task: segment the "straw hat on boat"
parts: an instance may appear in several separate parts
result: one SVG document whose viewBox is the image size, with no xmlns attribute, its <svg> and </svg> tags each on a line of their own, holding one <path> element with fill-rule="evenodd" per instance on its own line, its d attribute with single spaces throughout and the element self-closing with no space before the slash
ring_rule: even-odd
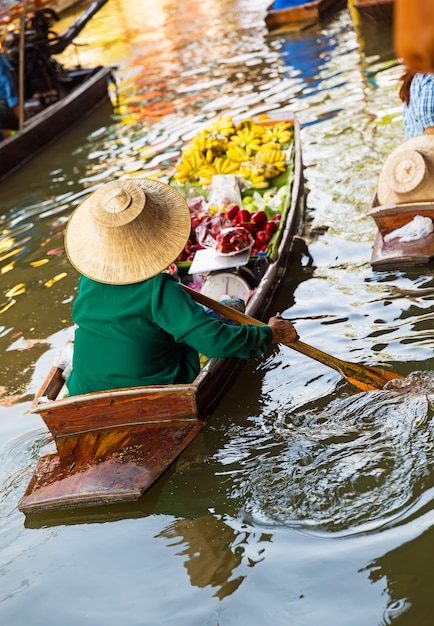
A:
<svg viewBox="0 0 434 626">
<path fill-rule="evenodd" d="M 385 162 L 380 173 L 377 188 L 377 197 L 380 205 L 434 200 L 434 135 L 421 135 L 407 140 L 393 150 Z"/>
<path fill-rule="evenodd" d="M 159 181 L 148 179 L 129 179 L 110 182 L 101 187 L 82 202 L 71 215 L 66 229 L 65 240 L 66 253 L 73 266 L 82 274 L 96 281 L 111 284 L 128 284 L 140 282 L 158 274 L 169 266 L 177 257 L 183 249 L 190 235 L 191 225 L 190 211 L 183 197 L 174 189 L 168 185 Z"/>
</svg>

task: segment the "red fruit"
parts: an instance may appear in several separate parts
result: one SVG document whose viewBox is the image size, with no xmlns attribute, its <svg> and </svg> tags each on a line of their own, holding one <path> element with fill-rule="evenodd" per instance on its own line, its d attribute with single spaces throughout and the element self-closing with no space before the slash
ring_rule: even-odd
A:
<svg viewBox="0 0 434 626">
<path fill-rule="evenodd" d="M 271 235 L 275 233 L 276 232 L 278 228 L 278 224 L 277 221 L 276 221 L 270 220 L 272 221 L 269 221 L 264 224 L 264 231 Z"/>
<path fill-rule="evenodd" d="M 279 222 L 280 222 L 281 218 L 282 217 L 280 213 L 277 213 L 273 216 L 272 221 Z"/>
<path fill-rule="evenodd" d="M 246 209 L 239 209 L 238 213 L 236 218 L 239 224 L 246 222 L 250 222 L 251 220 L 251 213 Z"/>
<path fill-rule="evenodd" d="M 230 204 L 226 209 L 226 215 L 227 219 L 231 220 L 235 219 L 240 209 L 238 205 L 236 204 Z"/>
<path fill-rule="evenodd" d="M 249 232 L 249 233 L 253 235 L 255 233 L 257 225 L 253 222 L 244 222 L 239 225 L 244 228 Z"/>
<path fill-rule="evenodd" d="M 256 233 L 255 240 L 255 245 L 258 249 L 262 249 L 262 246 L 266 246 L 269 242 L 271 238 L 269 234 L 264 231 L 259 231 Z"/>
<path fill-rule="evenodd" d="M 196 229 L 199 225 L 201 222 L 201 220 L 197 217 L 192 217 L 192 225 L 193 229 Z"/>
<path fill-rule="evenodd" d="M 260 224 L 264 224 L 267 220 L 268 219 L 266 213 L 262 210 L 258 210 L 251 215 L 251 221 L 252 221 L 259 225 Z"/>
</svg>

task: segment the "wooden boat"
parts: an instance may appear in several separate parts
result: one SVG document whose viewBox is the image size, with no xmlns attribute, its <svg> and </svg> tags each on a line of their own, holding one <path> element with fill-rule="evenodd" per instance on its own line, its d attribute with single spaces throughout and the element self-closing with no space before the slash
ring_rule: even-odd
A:
<svg viewBox="0 0 434 626">
<path fill-rule="evenodd" d="M 78 5 L 83 4 L 86 0 L 31 0 L 27 2 L 27 12 L 31 12 L 46 8 L 54 8 L 59 15 L 71 10 Z M 0 23 L 9 23 L 14 20 L 20 18 L 23 12 L 25 3 L 23 0 L 18 1 L 14 0 L 0 0 Z"/>
<path fill-rule="evenodd" d="M 212 359 L 207 361 L 197 378 L 190 385 L 172 385 L 119 389 L 60 399 L 56 399 L 64 382 L 61 369 L 53 367 L 35 399 L 30 411 L 41 416 L 52 435 L 52 450 L 43 455 L 19 504 L 20 510 L 26 514 L 38 513 L 137 500 L 172 463 L 202 428 L 213 409 L 242 365 L 241 361 L 232 358 L 223 360 Z M 270 261 L 262 278 L 247 303 L 246 313 L 262 320 L 271 312 L 273 301 L 290 266 L 294 237 L 302 225 L 304 205 L 304 185 L 299 123 L 291 112 L 272 112 L 267 120 L 261 119 L 260 124 L 271 125 L 283 120 L 291 121 L 294 130 L 292 158 L 288 179 L 289 191 L 282 213 L 274 260 Z"/>
<path fill-rule="evenodd" d="M 293 30 L 301 30 L 309 27 L 319 22 L 322 17 L 344 5 L 343 0 L 313 0 L 297 6 L 276 10 L 273 9 L 273 3 L 269 7 L 265 19 L 266 24 L 269 31 L 278 29 Z"/>
<path fill-rule="evenodd" d="M 14 134 L 0 142 L 0 180 L 17 169 L 86 115 L 105 103 L 110 102 L 109 85 L 117 86 L 111 68 L 99 66 L 90 68 L 76 67 L 67 69 L 53 59 L 52 55 L 62 52 L 95 13 L 108 0 L 99 0 L 92 3 L 67 31 L 54 39 L 41 37 L 40 31 L 31 29 L 25 31 L 26 53 L 39 62 L 33 67 L 42 68 L 40 77 L 35 71 L 30 73 L 24 85 L 24 125 Z M 5 39 L 5 53 L 18 76 L 19 32 Z M 47 17 L 44 10 L 40 18 L 47 28 L 51 24 L 50 16 Z"/>
<path fill-rule="evenodd" d="M 376 23 L 385 22 L 391 22 L 393 17 L 394 0 L 348 0 L 349 9 L 356 23 L 365 19 Z"/>
<path fill-rule="evenodd" d="M 418 215 L 434 219 L 434 202 L 420 202 L 379 205 L 375 194 L 367 214 L 375 220 L 378 230 L 375 239 L 371 259 L 371 265 L 377 269 L 383 269 L 412 265 L 426 265 L 434 258 L 434 233 L 413 241 L 402 242 L 395 238 L 388 242 L 383 239 L 386 235 L 412 221 L 414 217 Z"/>
</svg>

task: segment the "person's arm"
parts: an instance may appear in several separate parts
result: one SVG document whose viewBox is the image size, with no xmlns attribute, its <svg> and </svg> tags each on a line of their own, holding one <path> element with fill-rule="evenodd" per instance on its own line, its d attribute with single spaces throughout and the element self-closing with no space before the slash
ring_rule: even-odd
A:
<svg viewBox="0 0 434 626">
<path fill-rule="evenodd" d="M 168 275 L 157 276 L 152 302 L 153 318 L 160 327 L 174 337 L 176 341 L 187 344 L 208 357 L 223 358 L 234 356 L 241 358 L 247 358 L 264 354 L 270 344 L 276 342 L 295 340 L 295 331 L 290 322 L 282 319 L 278 316 L 270 320 L 270 325 L 259 326 L 239 325 L 229 325 L 215 319 L 206 313 L 202 306 L 198 304 Z"/>
</svg>

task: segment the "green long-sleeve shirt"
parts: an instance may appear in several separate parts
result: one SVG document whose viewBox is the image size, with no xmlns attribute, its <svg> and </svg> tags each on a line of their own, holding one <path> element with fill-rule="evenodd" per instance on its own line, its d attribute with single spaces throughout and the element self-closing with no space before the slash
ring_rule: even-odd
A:
<svg viewBox="0 0 434 626">
<path fill-rule="evenodd" d="M 268 326 L 228 325 L 210 317 L 180 286 L 170 275 L 163 273 L 143 282 L 129 285 L 107 285 L 82 276 L 79 282 L 79 291 L 73 305 L 72 316 L 77 327 L 74 340 L 73 368 L 66 384 L 71 395 L 118 388 L 158 384 L 191 383 L 199 371 L 199 352 L 208 357 L 223 358 L 231 356 L 246 358 L 264 353 L 272 340 L 272 329 Z"/>
</svg>

